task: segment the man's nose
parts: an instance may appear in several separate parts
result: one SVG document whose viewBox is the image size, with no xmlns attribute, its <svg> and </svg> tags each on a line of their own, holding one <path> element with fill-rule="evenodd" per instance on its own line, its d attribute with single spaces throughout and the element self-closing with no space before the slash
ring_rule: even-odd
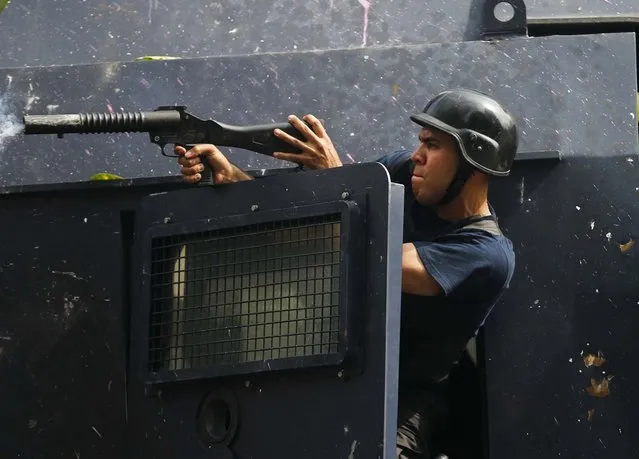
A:
<svg viewBox="0 0 639 459">
<path fill-rule="evenodd" d="M 416 149 L 411 155 L 411 160 L 415 162 L 420 164 L 424 164 L 426 159 L 426 156 L 419 150 L 421 149 Z"/>
</svg>

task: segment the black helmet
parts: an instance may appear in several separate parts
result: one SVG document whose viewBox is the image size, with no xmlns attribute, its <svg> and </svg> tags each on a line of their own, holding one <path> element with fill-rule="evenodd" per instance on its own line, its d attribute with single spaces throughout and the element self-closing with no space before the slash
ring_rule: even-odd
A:
<svg viewBox="0 0 639 459">
<path fill-rule="evenodd" d="M 448 133 L 456 139 L 463 159 L 445 197 L 440 204 L 448 202 L 456 196 L 474 169 L 496 176 L 508 176 L 518 148 L 518 133 L 514 119 L 497 101 L 486 95 L 470 89 L 454 89 L 442 92 L 429 101 L 422 113 L 411 115 L 410 119 L 422 126 L 429 126 Z"/>
</svg>

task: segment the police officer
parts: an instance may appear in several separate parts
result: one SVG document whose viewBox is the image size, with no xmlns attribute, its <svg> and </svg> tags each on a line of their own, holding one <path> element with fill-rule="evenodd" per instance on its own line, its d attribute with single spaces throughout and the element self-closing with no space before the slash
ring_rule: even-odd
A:
<svg viewBox="0 0 639 459">
<path fill-rule="evenodd" d="M 430 438 L 446 414 L 447 378 L 451 369 L 463 353 L 468 342 L 478 331 L 510 282 L 516 264 L 512 242 L 501 232 L 494 210 L 488 202 L 489 176 L 505 176 L 509 174 L 518 146 L 518 134 L 514 118 L 493 98 L 473 90 L 455 89 L 442 92 L 429 101 L 423 111 L 410 117 L 419 126 L 418 145 L 414 151 L 396 151 L 376 160 L 387 168 L 392 181 L 405 185 L 404 238 L 402 264 L 402 321 L 401 329 L 397 455 L 399 459 L 431 458 Z M 312 115 L 306 115 L 303 121 L 292 115 L 288 121 L 305 135 L 305 143 L 280 131 L 274 131 L 279 138 L 302 150 L 301 154 L 276 153 L 274 157 L 300 164 L 309 169 L 317 169 L 343 166 L 339 155 L 320 121 Z M 230 163 L 214 145 L 197 145 L 187 152 L 181 146 L 176 149 L 186 182 L 194 183 L 201 179 L 201 157 L 211 164 L 216 184 L 252 179 L 249 175 Z"/>
</svg>

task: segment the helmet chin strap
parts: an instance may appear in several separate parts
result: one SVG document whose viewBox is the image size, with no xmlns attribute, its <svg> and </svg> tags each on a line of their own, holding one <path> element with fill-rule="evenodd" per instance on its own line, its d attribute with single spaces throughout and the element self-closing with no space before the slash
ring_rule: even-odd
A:
<svg viewBox="0 0 639 459">
<path fill-rule="evenodd" d="M 435 206 L 442 206 L 449 203 L 459 195 L 463 187 L 474 171 L 474 167 L 466 161 L 463 158 L 460 153 L 460 160 L 454 177 L 448 187 L 445 194 L 442 198 Z"/>
</svg>

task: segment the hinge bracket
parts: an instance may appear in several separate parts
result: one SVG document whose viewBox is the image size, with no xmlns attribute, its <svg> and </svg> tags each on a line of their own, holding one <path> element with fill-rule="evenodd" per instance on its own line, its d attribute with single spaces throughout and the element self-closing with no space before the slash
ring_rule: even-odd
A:
<svg viewBox="0 0 639 459">
<path fill-rule="evenodd" d="M 526 6 L 523 0 L 485 0 L 483 8 L 482 29 L 482 38 L 487 39 L 493 39 L 506 38 L 514 36 L 527 36 L 527 19 Z"/>
</svg>

